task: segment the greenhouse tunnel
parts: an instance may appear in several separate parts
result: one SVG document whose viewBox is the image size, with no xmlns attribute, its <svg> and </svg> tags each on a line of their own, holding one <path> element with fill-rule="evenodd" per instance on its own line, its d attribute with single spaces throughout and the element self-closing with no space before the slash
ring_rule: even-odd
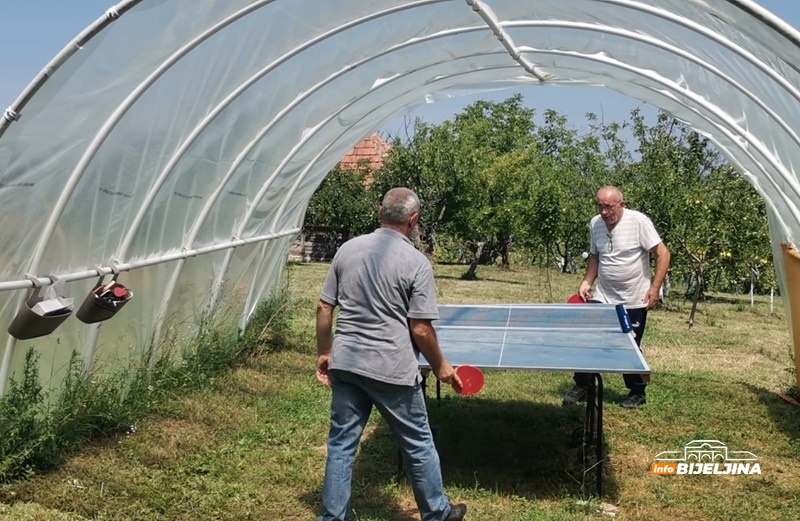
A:
<svg viewBox="0 0 800 521">
<path fill-rule="evenodd" d="M 0 124 L 0 205 L 3 209 L 0 321 L 5 338 L 0 373 L 0 395 L 24 366 L 26 353 L 32 346 L 39 355 L 40 371 L 54 388 L 64 376 L 73 348 L 82 356 L 85 371 L 124 367 L 138 360 L 166 334 L 192 334 L 208 312 L 223 316 L 242 328 L 261 301 L 280 286 L 289 248 L 301 228 L 309 199 L 329 171 L 354 144 L 392 118 L 421 104 L 460 95 L 528 86 L 602 86 L 658 107 L 708 138 L 766 200 L 774 259 L 793 342 L 795 366 L 800 362 L 800 256 L 796 250 L 800 227 L 800 184 L 794 163 L 800 161 L 800 33 L 750 0 L 349 0 L 329 3 L 316 0 L 125 0 L 112 7 L 54 57 L 5 112 Z M 42 317 L 36 299 L 73 298 L 76 312 L 96 285 L 117 281 L 135 293 L 120 313 L 84 321 L 75 313 Z"/>
</svg>

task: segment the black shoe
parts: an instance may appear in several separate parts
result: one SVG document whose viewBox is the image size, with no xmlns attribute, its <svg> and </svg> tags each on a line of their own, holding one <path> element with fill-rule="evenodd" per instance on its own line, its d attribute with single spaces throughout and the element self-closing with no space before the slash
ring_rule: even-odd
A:
<svg viewBox="0 0 800 521">
<path fill-rule="evenodd" d="M 587 394 L 587 388 L 578 385 L 574 385 L 564 396 L 562 400 L 562 405 L 571 405 L 575 404 L 579 402 L 585 401 Z"/>
<path fill-rule="evenodd" d="M 621 402 L 620 405 L 622 408 L 631 409 L 636 408 L 639 406 L 646 404 L 646 399 L 645 395 L 641 394 L 637 394 L 631 393 L 628 397 Z"/>
<path fill-rule="evenodd" d="M 463 520 L 467 512 L 467 506 L 463 503 L 452 505 L 449 513 L 445 520 L 446 521 L 459 521 Z"/>
</svg>

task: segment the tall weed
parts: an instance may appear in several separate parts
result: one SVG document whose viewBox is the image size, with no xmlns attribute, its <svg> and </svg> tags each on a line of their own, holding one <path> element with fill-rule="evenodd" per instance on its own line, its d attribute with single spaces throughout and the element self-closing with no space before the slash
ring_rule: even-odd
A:
<svg viewBox="0 0 800 521">
<path fill-rule="evenodd" d="M 238 360 L 247 355 L 287 347 L 293 307 L 288 291 L 283 290 L 270 297 L 260 305 L 240 338 L 228 334 L 223 326 L 214 326 L 212 321 L 203 323 L 194 338 L 176 356 L 176 350 L 164 346 L 158 351 L 150 349 L 146 358 L 159 354 L 156 360 L 144 359 L 141 363 L 101 379 L 83 373 L 81 358 L 77 352 L 73 352 L 65 379 L 54 400 L 43 388 L 39 376 L 38 354 L 31 348 L 27 353 L 21 381 L 10 380 L 8 393 L 0 399 L 0 483 L 27 478 L 40 471 L 52 468 L 90 441 L 133 431 L 137 421 L 168 403 L 169 398 L 211 385 L 217 377 L 223 374 Z"/>
</svg>

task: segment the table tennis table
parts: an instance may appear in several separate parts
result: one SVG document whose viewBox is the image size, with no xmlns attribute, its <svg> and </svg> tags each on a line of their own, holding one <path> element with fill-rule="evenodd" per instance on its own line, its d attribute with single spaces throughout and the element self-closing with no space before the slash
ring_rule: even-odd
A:
<svg viewBox="0 0 800 521">
<path fill-rule="evenodd" d="M 439 305 L 440 318 L 433 322 L 442 352 L 453 366 L 470 365 L 485 369 L 540 371 L 586 372 L 591 375 L 587 396 L 585 420 L 579 443 L 584 454 L 594 446 L 597 461 L 595 465 L 598 497 L 602 495 L 603 431 L 603 388 L 602 373 L 627 373 L 650 374 L 650 369 L 636 344 L 629 316 L 622 305 L 600 304 L 583 305 L 571 304 L 515 304 L 511 305 Z M 440 396 L 440 386 L 437 380 L 437 400 Z"/>
</svg>

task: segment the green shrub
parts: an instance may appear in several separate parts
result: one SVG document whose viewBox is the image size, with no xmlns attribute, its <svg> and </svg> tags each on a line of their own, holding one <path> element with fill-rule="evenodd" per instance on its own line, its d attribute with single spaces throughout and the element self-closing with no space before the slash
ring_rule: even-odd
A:
<svg viewBox="0 0 800 521">
<path fill-rule="evenodd" d="M 77 352 L 73 352 L 65 378 L 55 400 L 43 390 L 39 377 L 37 353 L 31 348 L 27 353 L 21 381 L 10 380 L 8 392 L 0 400 L 0 483 L 30 477 L 36 472 L 54 467 L 89 441 L 134 431 L 136 422 L 169 402 L 168 398 L 210 385 L 215 378 L 223 374 L 241 357 L 286 346 L 290 321 L 294 310 L 287 291 L 280 291 L 260 305 L 240 339 L 225 333 L 226 329 L 205 323 L 177 359 L 173 350 L 164 348 L 157 359 L 151 360 L 152 350 L 139 365 L 100 379 L 84 374 L 82 361 Z"/>
</svg>

